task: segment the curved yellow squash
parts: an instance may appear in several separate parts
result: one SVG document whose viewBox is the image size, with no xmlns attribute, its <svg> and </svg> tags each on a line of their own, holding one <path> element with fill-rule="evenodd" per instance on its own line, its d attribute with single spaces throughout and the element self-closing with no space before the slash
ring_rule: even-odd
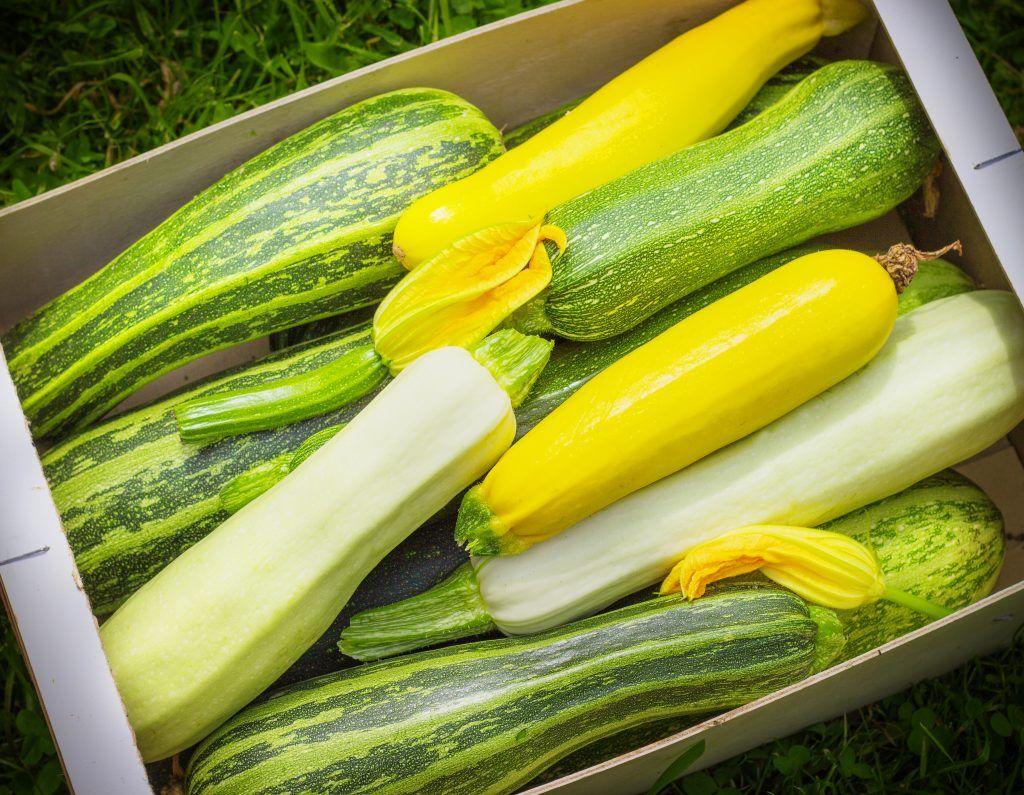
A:
<svg viewBox="0 0 1024 795">
<path fill-rule="evenodd" d="M 468 492 L 460 508 L 455 536 L 475 554 L 517 554 L 619 499 L 767 425 L 864 366 L 885 343 L 897 315 L 897 293 L 891 277 L 874 259 L 855 251 L 831 250 L 803 256 L 694 314 L 613 364 L 586 384 L 508 450 L 482 482 Z M 628 550 L 629 526 L 622 526 L 624 553 Z"/>
<path fill-rule="evenodd" d="M 467 178 L 441 188 L 414 202 L 400 218 L 394 236 L 395 256 L 411 269 L 464 237 L 487 227 L 504 223 L 537 223 L 552 207 L 723 130 L 771 75 L 815 46 L 822 36 L 837 35 L 861 21 L 868 14 L 858 0 L 747 0 L 705 24 L 688 31 L 609 82 L 569 114 Z"/>
</svg>

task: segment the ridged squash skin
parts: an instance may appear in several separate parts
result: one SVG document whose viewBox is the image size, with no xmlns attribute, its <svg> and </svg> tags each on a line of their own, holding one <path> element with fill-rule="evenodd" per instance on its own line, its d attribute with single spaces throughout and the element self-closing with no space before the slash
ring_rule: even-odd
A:
<svg viewBox="0 0 1024 795">
<path fill-rule="evenodd" d="M 412 269 L 463 237 L 495 224 L 536 222 L 553 207 L 724 129 L 775 72 L 813 48 L 824 35 L 834 35 L 866 18 L 866 9 L 854 0 L 746 0 L 705 23 L 686 32 L 606 84 L 563 117 L 482 169 L 479 173 L 423 197 L 403 213 L 395 232 L 395 256 Z"/>
<path fill-rule="evenodd" d="M 594 612 L 639 589 L 658 583 L 691 546 L 716 534 L 750 524 L 767 523 L 815 526 L 903 489 L 988 447 L 1024 420 L 1024 314 L 1014 294 L 987 289 L 934 301 L 899 318 L 886 345 L 864 369 L 763 429 L 623 499 L 519 556 L 478 559 L 477 575 L 483 599 L 496 624 L 509 635 L 538 632 Z"/>
<path fill-rule="evenodd" d="M 200 446 L 181 443 L 172 408 L 190 398 L 261 384 L 333 361 L 352 348 L 371 346 L 368 326 L 363 323 L 303 346 L 297 346 L 107 421 L 70 438 L 43 454 L 43 464 L 85 587 L 97 616 L 107 615 L 163 567 L 229 517 L 217 497 L 221 489 L 236 476 L 295 451 L 310 436 L 326 427 L 350 420 L 366 405 L 365 401 L 282 428 L 239 436 Z M 595 343 L 560 342 L 526 400 L 516 410 L 518 434 L 523 435 L 597 373 L 689 315 L 812 249 L 804 247 L 787 251 L 738 270 L 666 308 L 623 335 Z M 900 296 L 900 312 L 917 301 L 919 285 L 931 285 L 928 298 L 969 288 L 971 282 L 956 266 L 925 261 L 911 286 Z"/>
<path fill-rule="evenodd" d="M 448 92 L 408 88 L 365 100 L 313 125 L 261 153 L 208 188 L 83 283 L 60 296 L 17 325 L 2 339 L 10 368 L 35 436 L 57 435 L 93 421 L 140 386 L 175 367 L 210 352 L 309 320 L 378 302 L 402 273 L 391 253 L 391 236 L 399 214 L 416 198 L 448 182 L 467 175 L 502 151 L 501 135 L 476 108 Z"/>
<path fill-rule="evenodd" d="M 294 686 L 235 716 L 199 748 L 188 766 L 188 795 L 260 795 L 278 792 L 469 795 L 510 793 L 556 760 L 594 740 L 657 718 L 721 710 L 747 702 L 804 678 L 816 668 L 818 624 L 801 600 L 780 590 L 752 586 L 727 590 L 696 602 L 670 597 L 643 602 L 531 638 L 487 641 L 402 657 L 389 662 L 351 668 Z"/>
<path fill-rule="evenodd" d="M 99 630 L 104 649 L 144 760 L 160 760 L 191 746 L 252 700 L 284 673 L 328 628 L 364 577 L 400 542 L 489 467 L 511 443 L 516 429 L 509 397 L 486 369 L 461 348 L 442 348 L 426 354 L 390 383 L 356 418 L 269 491 L 254 500 L 179 557 L 125 602 Z"/>
<path fill-rule="evenodd" d="M 475 554 L 517 554 L 553 536 L 617 500 L 684 467 L 766 425 L 863 367 L 886 342 L 897 315 L 897 293 L 891 278 L 880 264 L 866 254 L 845 250 L 828 250 L 805 255 L 710 305 L 623 357 L 580 389 L 513 446 L 478 485 L 467 494 L 460 509 L 456 535 Z"/>
<path fill-rule="evenodd" d="M 864 60 L 832 63 L 813 73 L 762 114 L 733 130 L 634 171 L 554 209 L 547 219 L 567 232 L 568 246 L 553 262 L 550 288 L 518 313 L 521 331 L 543 329 L 568 339 L 597 340 L 625 332 L 661 308 L 745 264 L 826 233 L 852 227 L 886 213 L 912 194 L 933 166 L 940 148 L 908 79 L 893 67 Z"/>
</svg>

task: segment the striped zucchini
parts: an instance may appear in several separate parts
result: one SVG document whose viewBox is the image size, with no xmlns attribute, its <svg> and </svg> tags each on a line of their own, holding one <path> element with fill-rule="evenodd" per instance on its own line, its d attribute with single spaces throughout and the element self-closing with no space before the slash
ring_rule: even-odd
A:
<svg viewBox="0 0 1024 795">
<path fill-rule="evenodd" d="M 300 684 L 238 714 L 201 745 L 188 765 L 188 795 L 252 795 L 275 792 L 487 794 L 508 793 L 568 753 L 596 739 L 658 718 L 723 710 L 768 694 L 826 666 L 841 644 L 841 632 L 831 611 L 806 607 L 800 599 L 781 590 L 756 585 L 725 589 L 695 603 L 672 597 L 647 601 L 531 638 L 488 641 L 410 656 L 386 663 L 349 669 Z"/>
<path fill-rule="evenodd" d="M 476 108 L 446 91 L 409 88 L 362 101 L 286 139 L 226 175 L 80 285 L 51 302 L 12 329 L 2 340 L 13 376 L 35 436 L 57 435 L 95 420 L 131 392 L 166 371 L 213 351 L 312 319 L 378 302 L 402 272 L 391 253 L 391 235 L 400 213 L 413 199 L 470 173 L 502 151 L 500 134 Z"/>
<path fill-rule="evenodd" d="M 365 405 L 365 401 L 281 428 L 226 439 L 204 446 L 182 444 L 172 408 L 189 399 L 268 383 L 336 361 L 353 348 L 371 345 L 368 325 L 363 323 L 308 345 L 292 347 L 239 371 L 229 373 L 88 429 L 45 453 L 43 463 L 85 586 L 96 614 L 103 617 L 183 551 L 215 528 L 238 506 L 254 496 L 235 495 L 229 507 L 222 504 L 218 494 L 236 479 L 253 472 L 261 490 L 274 481 L 265 477 L 275 461 L 286 465 L 276 470 L 283 478 L 288 461 L 308 436 L 351 419 Z M 529 396 L 516 410 L 519 435 L 526 432 L 590 378 L 632 350 L 699 309 L 812 249 L 799 247 L 737 271 L 657 313 L 629 333 L 598 343 L 560 342 Z M 900 296 L 901 307 L 916 283 L 938 266 L 925 262 L 910 289 Z M 967 278 L 951 265 L 945 282 L 951 289 Z"/>
<path fill-rule="evenodd" d="M 849 513 L 822 526 L 826 530 L 845 533 L 875 550 L 889 585 L 955 610 L 990 594 L 1002 566 L 1004 554 L 1003 519 L 997 507 L 984 492 L 964 476 L 947 469 L 899 493 Z M 929 623 L 924 615 L 888 601 L 881 600 L 854 610 L 837 612 L 848 641 L 841 658 L 851 658 Z"/>
<path fill-rule="evenodd" d="M 69 439 L 43 454 L 43 465 L 85 588 L 97 616 L 109 613 L 183 551 L 206 535 L 228 517 L 218 498 L 219 491 L 236 476 L 284 454 L 291 455 L 311 434 L 352 418 L 366 404 L 365 400 L 340 410 L 275 430 L 239 436 L 202 446 L 184 444 L 178 433 L 173 408 L 186 399 L 269 382 L 286 375 L 310 371 L 337 359 L 353 349 L 370 344 L 368 325 L 364 323 L 311 345 L 294 347 L 283 353 L 274 354 L 252 366 L 223 375 L 152 404 L 114 418 Z"/>
<path fill-rule="evenodd" d="M 554 261 L 550 288 L 517 312 L 511 320 L 520 330 L 544 331 L 571 339 L 594 340 L 621 334 L 666 305 L 745 264 L 823 233 L 847 228 L 884 214 L 909 196 L 932 168 L 940 147 L 906 77 L 895 68 L 862 60 L 829 64 L 806 78 L 767 111 L 738 128 L 639 169 L 551 210 L 548 221 L 566 231 L 569 246 Z"/>
</svg>

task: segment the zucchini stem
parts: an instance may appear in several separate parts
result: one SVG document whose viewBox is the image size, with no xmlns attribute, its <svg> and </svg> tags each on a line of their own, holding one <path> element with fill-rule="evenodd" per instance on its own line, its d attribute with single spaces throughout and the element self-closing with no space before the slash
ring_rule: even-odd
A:
<svg viewBox="0 0 1024 795">
<path fill-rule="evenodd" d="M 911 282 L 916 274 L 920 263 L 924 261 L 935 260 L 952 251 L 962 255 L 962 246 L 959 239 L 936 251 L 924 252 L 907 243 L 896 243 L 884 254 L 875 255 L 875 259 L 884 267 L 894 282 L 897 294 L 901 294 Z"/>
<path fill-rule="evenodd" d="M 934 620 L 940 619 L 952 614 L 953 610 L 887 585 L 882 598 L 920 613 Z"/>
<path fill-rule="evenodd" d="M 181 438 L 187 443 L 208 443 L 223 437 L 280 427 L 341 408 L 373 392 L 388 376 L 387 366 L 368 341 L 350 349 L 333 361 L 303 373 L 265 384 L 187 401 L 174 409 Z"/>
<path fill-rule="evenodd" d="M 482 599 L 473 566 L 467 562 L 438 584 L 424 592 L 392 604 L 366 610 L 353 616 L 348 627 L 341 634 L 338 647 L 342 653 L 361 661 L 369 661 L 488 632 L 496 628 Z"/>
<path fill-rule="evenodd" d="M 468 350 L 478 362 L 486 368 L 509 396 L 514 408 L 520 406 L 548 362 L 554 343 L 536 336 L 523 334 L 513 329 L 503 329 L 489 335 Z"/>
</svg>

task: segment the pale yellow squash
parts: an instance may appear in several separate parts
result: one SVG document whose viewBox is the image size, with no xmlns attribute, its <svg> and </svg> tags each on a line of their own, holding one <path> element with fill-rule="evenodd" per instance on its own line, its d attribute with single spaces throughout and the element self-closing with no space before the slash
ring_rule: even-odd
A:
<svg viewBox="0 0 1024 795">
<path fill-rule="evenodd" d="M 566 116 L 469 177 L 436 190 L 413 203 L 400 218 L 394 236 L 395 255 L 411 269 L 462 238 L 487 227 L 505 223 L 535 224 L 552 208 L 624 174 L 723 130 L 774 72 L 812 49 L 823 36 L 837 35 L 862 21 L 868 13 L 858 0 L 746 0 L 712 20 L 685 33 L 609 82 Z"/>
<path fill-rule="evenodd" d="M 475 554 L 517 554 L 620 499 L 761 428 L 865 366 L 886 341 L 897 315 L 897 292 L 892 278 L 907 279 L 896 262 L 893 277 L 874 259 L 858 252 L 833 249 L 801 257 L 687 318 L 623 358 L 588 382 L 506 452 L 482 482 L 469 492 L 460 507 L 456 535 Z M 630 527 L 622 526 L 623 543 L 628 543 Z"/>
</svg>

